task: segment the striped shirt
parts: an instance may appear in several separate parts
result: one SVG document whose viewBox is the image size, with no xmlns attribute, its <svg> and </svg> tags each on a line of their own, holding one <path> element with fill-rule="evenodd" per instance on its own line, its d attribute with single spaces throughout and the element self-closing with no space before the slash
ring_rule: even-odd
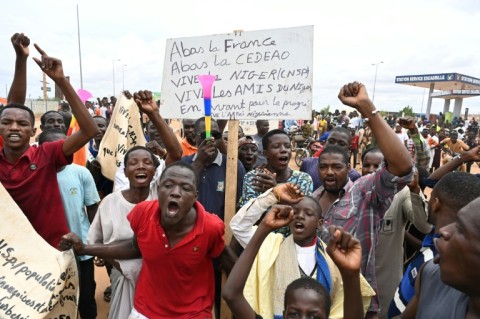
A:
<svg viewBox="0 0 480 319">
<path fill-rule="evenodd" d="M 433 243 L 434 236 L 434 230 L 432 230 L 430 234 L 426 235 L 422 245 L 422 249 L 415 254 L 407 268 L 397 290 L 396 290 L 392 301 L 388 310 L 388 318 L 399 316 L 405 309 L 408 303 L 415 294 L 415 280 L 422 265 L 426 262 L 434 258 L 437 253 Z"/>
<path fill-rule="evenodd" d="M 330 225 L 340 226 L 353 235 L 360 241 L 362 249 L 362 257 L 361 272 L 375 291 L 377 291 L 377 286 L 375 272 L 375 250 L 383 217 L 392 202 L 394 195 L 412 180 L 413 173 L 411 171 L 407 176 L 399 177 L 392 175 L 383 163 L 375 173 L 363 176 L 354 183 L 349 180 L 340 193 L 338 198 L 332 205 L 328 211 L 324 213 L 324 223 L 327 228 Z M 379 303 L 378 296 L 373 297 L 369 311 L 379 312 Z M 311 195 L 319 201 L 325 190 L 322 185 Z"/>
<path fill-rule="evenodd" d="M 413 142 L 415 158 L 414 158 L 416 166 L 422 167 L 428 170 L 429 169 L 430 157 L 430 152 L 428 144 L 421 134 L 413 134 L 409 133 L 409 136 Z"/>
</svg>

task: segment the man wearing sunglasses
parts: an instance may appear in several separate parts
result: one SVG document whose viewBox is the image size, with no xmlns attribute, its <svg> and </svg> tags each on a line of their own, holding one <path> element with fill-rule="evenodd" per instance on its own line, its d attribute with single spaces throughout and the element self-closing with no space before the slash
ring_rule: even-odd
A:
<svg viewBox="0 0 480 319">
<path fill-rule="evenodd" d="M 206 138 L 205 122 L 204 116 L 195 122 L 195 129 L 197 153 L 193 155 L 182 157 L 182 161 L 191 164 L 197 176 L 197 181 L 198 201 L 204 206 L 207 211 L 215 214 L 224 220 L 225 198 L 226 176 L 226 164 L 227 156 L 221 153 L 218 148 L 222 137 L 222 134 L 216 121 L 211 120 L 211 134 L 210 138 Z M 214 261 L 215 277 L 215 301 L 217 316 L 219 318 L 219 310 L 221 291 L 221 274 L 218 263 Z M 236 199 L 230 199 L 238 201 L 241 195 L 245 170 L 241 162 L 237 160 L 237 190 Z"/>
</svg>

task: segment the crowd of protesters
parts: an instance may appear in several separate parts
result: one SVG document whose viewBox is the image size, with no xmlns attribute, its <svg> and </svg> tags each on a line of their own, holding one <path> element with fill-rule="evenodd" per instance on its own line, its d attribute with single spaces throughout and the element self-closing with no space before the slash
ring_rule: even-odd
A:
<svg viewBox="0 0 480 319">
<path fill-rule="evenodd" d="M 23 33 L 10 38 L 16 55 L 14 79 L 5 106 L 0 109 L 0 181 L 28 219 L 37 233 L 50 245 L 60 250 L 73 249 L 79 257 L 80 289 L 78 308 L 81 319 L 97 318 L 95 267 L 107 267 L 111 283 L 104 296 L 110 303 L 109 318 L 218 318 L 222 296 L 236 318 L 368 318 L 480 318 L 479 282 L 480 252 L 480 179 L 470 172 L 473 164 L 480 161 L 479 128 L 474 116 L 469 120 L 455 117 L 448 121 L 442 113 L 431 119 L 382 115 L 370 99 L 364 84 L 353 82 L 341 86 L 338 99 L 353 112 L 315 113 L 307 120 L 284 119 L 277 128 L 270 127 L 267 119 L 257 119 L 255 135 L 246 135 L 239 129 L 236 196 L 227 195 L 227 140 L 223 138 L 226 121 L 212 120 L 209 138 L 204 117 L 182 120 L 182 134 L 177 135 L 162 117 L 150 91 L 124 92 L 126 98 L 134 100 L 142 115 L 139 119 L 148 143 L 128 149 L 113 181 L 102 174 L 98 150 L 114 112 L 116 97 L 82 102 L 64 74 L 61 60 L 51 57 L 35 43 L 40 58 L 33 58 L 38 67 L 60 87 L 66 99 L 59 109 L 42 114 L 38 143 L 31 144 L 31 139 L 37 136 L 34 113 L 25 105 L 27 59 L 30 54 L 30 41 Z M 316 152 L 297 169 L 292 163 L 292 134 L 298 130 L 305 139 L 318 144 Z M 73 155 L 86 146 L 89 153 L 84 163 L 72 164 Z M 230 199 L 238 211 L 230 222 L 225 219 L 225 206 Z M 80 128 L 73 133 L 68 129 L 73 118 Z M 231 227 L 233 238 L 225 238 L 225 227 Z M 228 281 L 222 286 L 222 271 L 228 275 Z M 427 198 L 425 188 L 432 188 Z"/>
</svg>

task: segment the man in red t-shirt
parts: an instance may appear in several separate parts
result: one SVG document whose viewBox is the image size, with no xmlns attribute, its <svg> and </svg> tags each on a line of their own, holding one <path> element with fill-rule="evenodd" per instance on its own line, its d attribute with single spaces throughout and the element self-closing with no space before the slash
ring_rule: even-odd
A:
<svg viewBox="0 0 480 319">
<path fill-rule="evenodd" d="M 224 225 L 219 217 L 206 211 L 197 199 L 197 184 L 196 175 L 192 167 L 184 162 L 175 162 L 166 168 L 160 178 L 158 189 L 158 200 L 138 203 L 128 216 L 134 235 L 133 239 L 106 245 L 83 245 L 82 241 L 73 233 L 65 235 L 61 245 L 62 250 L 73 248 L 78 255 L 92 255 L 108 259 L 129 259 L 143 257 L 143 263 L 135 291 L 133 315 L 143 318 L 178 318 L 201 319 L 210 318 L 214 299 L 214 277 L 212 259 L 220 256 L 223 268 L 229 270 L 232 264 L 224 244 Z"/>
<path fill-rule="evenodd" d="M 356 129 L 350 128 L 351 134 L 352 132 L 352 137 L 350 149 L 351 150 L 350 155 L 350 160 L 353 156 L 353 164 L 351 164 L 351 167 L 355 169 L 357 164 L 358 164 L 357 160 L 359 149 L 359 136 L 357 132 L 356 133 Z"/>
<path fill-rule="evenodd" d="M 57 247 L 62 235 L 68 232 L 68 228 L 59 190 L 56 176 L 58 168 L 71 163 L 73 153 L 82 147 L 97 134 L 97 128 L 91 117 L 69 82 L 64 75 L 61 61 L 48 56 L 40 47 L 34 45 L 41 55 L 41 60 L 34 57 L 35 61 L 48 76 L 61 88 L 72 108 L 80 127 L 79 131 L 65 140 L 47 143 L 41 146 L 30 146 L 30 138 L 35 136 L 35 118 L 33 112 L 23 105 L 26 82 L 26 59 L 29 54 L 28 43 L 23 42 L 24 34 L 15 34 L 12 38 L 12 42 L 17 53 L 14 81 L 8 99 L 10 103 L 0 110 L 0 131 L 4 144 L 0 152 L 0 181 L 24 213 L 36 231 L 53 247 Z"/>
</svg>

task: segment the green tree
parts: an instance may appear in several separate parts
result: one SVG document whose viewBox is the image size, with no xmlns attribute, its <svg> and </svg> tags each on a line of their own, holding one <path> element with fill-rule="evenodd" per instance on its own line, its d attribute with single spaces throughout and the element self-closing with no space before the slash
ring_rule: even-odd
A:
<svg viewBox="0 0 480 319">
<path fill-rule="evenodd" d="M 327 115 L 330 111 L 330 105 L 327 105 L 327 106 L 321 109 L 320 108 L 320 113 L 324 115 Z"/>
<path fill-rule="evenodd" d="M 413 116 L 415 115 L 413 111 L 413 108 L 412 107 L 408 105 L 409 106 L 404 107 L 401 111 L 400 109 L 399 116 L 402 116 L 403 113 L 403 116 Z"/>
</svg>

